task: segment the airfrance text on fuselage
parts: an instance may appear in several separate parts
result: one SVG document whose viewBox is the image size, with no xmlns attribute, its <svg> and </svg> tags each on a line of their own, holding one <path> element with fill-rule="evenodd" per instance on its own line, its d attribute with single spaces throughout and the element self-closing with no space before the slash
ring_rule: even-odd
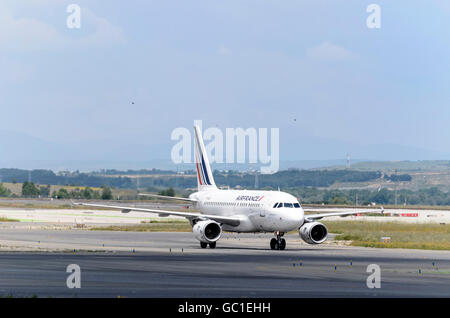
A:
<svg viewBox="0 0 450 318">
<path fill-rule="evenodd" d="M 262 196 L 239 196 L 235 199 L 238 201 L 259 201 L 264 197 Z"/>
</svg>

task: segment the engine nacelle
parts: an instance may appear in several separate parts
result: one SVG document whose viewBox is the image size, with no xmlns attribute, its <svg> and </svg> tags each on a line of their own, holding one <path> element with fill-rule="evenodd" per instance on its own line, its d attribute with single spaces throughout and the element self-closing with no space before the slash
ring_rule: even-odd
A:
<svg viewBox="0 0 450 318">
<path fill-rule="evenodd" d="M 204 243 L 211 243 L 216 242 L 220 238 L 222 233 L 222 229 L 219 223 L 218 223 L 214 221 L 208 220 L 206 221 L 198 221 L 193 227 L 193 232 L 195 236 L 195 238 Z"/>
<path fill-rule="evenodd" d="M 310 223 L 305 223 L 299 230 L 299 234 L 300 236 L 306 243 L 311 244 L 320 244 L 324 242 L 327 238 L 328 234 L 328 231 L 325 225 L 321 223 L 317 222 L 312 222 Z"/>
</svg>

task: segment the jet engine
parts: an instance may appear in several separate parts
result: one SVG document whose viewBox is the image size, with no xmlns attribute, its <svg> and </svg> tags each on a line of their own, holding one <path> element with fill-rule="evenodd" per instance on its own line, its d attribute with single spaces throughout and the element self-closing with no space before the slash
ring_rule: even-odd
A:
<svg viewBox="0 0 450 318">
<path fill-rule="evenodd" d="M 211 220 L 206 220 L 204 221 L 198 221 L 193 227 L 193 232 L 195 236 L 195 238 L 204 243 L 211 243 L 216 242 L 220 238 L 222 233 L 222 229 L 219 223 L 216 222 Z"/>
<path fill-rule="evenodd" d="M 305 223 L 299 230 L 299 234 L 300 236 L 306 243 L 311 244 L 320 244 L 324 242 L 327 238 L 328 234 L 328 231 L 325 225 L 321 223 L 317 222 L 312 222 L 310 223 Z"/>
</svg>

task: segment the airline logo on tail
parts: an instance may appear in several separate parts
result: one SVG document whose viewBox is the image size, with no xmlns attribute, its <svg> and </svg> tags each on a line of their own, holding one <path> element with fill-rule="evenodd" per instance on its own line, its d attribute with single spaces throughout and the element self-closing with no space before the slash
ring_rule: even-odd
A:
<svg viewBox="0 0 450 318">
<path fill-rule="evenodd" d="M 197 174 L 199 186 L 215 186 L 215 184 L 211 172 L 209 165 L 208 159 L 205 154 L 205 150 L 202 137 L 199 129 L 196 125 L 194 128 L 195 134 L 195 152 L 196 164 Z"/>
<path fill-rule="evenodd" d="M 198 180 L 199 178 L 200 185 L 212 185 L 209 179 L 206 169 L 203 156 L 204 155 L 200 154 L 201 160 L 197 160 L 196 166 L 197 170 Z"/>
</svg>

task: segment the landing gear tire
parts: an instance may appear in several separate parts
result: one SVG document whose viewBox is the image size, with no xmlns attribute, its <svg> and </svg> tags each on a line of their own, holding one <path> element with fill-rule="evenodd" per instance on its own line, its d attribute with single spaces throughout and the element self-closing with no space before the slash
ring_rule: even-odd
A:
<svg viewBox="0 0 450 318">
<path fill-rule="evenodd" d="M 279 250 L 284 250 L 286 246 L 286 242 L 285 239 L 281 239 L 279 246 Z"/>
<path fill-rule="evenodd" d="M 203 242 L 200 242 L 200 247 L 202 248 L 206 248 L 208 244 Z"/>
<path fill-rule="evenodd" d="M 216 242 L 212 242 L 214 243 L 209 243 L 209 247 L 212 249 L 214 249 L 216 246 Z"/>
<path fill-rule="evenodd" d="M 276 238 L 272 238 L 270 242 L 270 246 L 272 250 L 275 250 L 276 248 L 277 242 Z"/>
<path fill-rule="evenodd" d="M 276 238 L 272 238 L 270 242 L 270 246 L 272 250 L 284 250 L 286 246 L 286 241 L 282 237 L 284 234 L 285 233 L 275 232 Z"/>
</svg>

